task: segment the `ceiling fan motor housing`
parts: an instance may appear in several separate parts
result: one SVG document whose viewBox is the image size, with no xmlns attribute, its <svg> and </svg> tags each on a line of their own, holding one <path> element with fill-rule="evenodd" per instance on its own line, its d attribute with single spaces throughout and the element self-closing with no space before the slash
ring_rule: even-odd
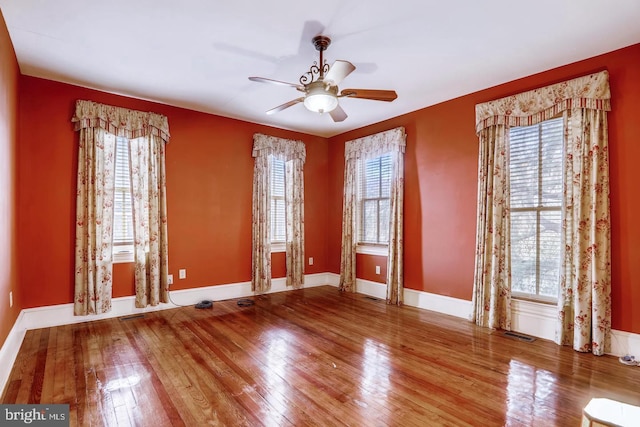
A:
<svg viewBox="0 0 640 427">
<path fill-rule="evenodd" d="M 334 110 L 338 105 L 337 93 L 338 89 L 337 86 L 328 85 L 322 80 L 318 80 L 311 83 L 306 86 L 304 104 L 307 109 L 314 112 L 325 113 Z"/>
</svg>

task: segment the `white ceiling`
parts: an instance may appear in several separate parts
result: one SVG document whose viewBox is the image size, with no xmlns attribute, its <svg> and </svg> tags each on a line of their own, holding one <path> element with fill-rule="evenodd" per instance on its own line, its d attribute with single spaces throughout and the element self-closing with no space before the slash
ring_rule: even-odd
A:
<svg viewBox="0 0 640 427">
<path fill-rule="evenodd" d="M 321 136 L 331 136 L 511 80 L 640 42 L 640 0 L 546 0 L 528 1 L 506 0 L 323 0 L 319 2 L 238 0 L 221 1 L 205 0 L 0 0 L 0 8 L 5 18 L 22 73 L 30 75 Z M 342 98 L 339 102 L 349 116 L 343 123 L 334 123 L 329 116 L 307 111 L 301 103 L 269 117 L 265 111 L 301 95 L 293 88 L 248 81 L 248 76 L 258 76 L 295 83 L 319 57 L 310 38 L 322 32 L 334 41 L 324 55 L 329 64 L 338 58 L 352 62 L 358 68 L 341 83 L 340 88 L 395 89 L 399 98 L 392 102 Z"/>
</svg>

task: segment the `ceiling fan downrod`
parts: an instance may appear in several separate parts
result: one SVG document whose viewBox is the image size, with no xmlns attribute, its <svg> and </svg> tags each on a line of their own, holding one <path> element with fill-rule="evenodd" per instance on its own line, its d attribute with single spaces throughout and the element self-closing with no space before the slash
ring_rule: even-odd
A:
<svg viewBox="0 0 640 427">
<path fill-rule="evenodd" d="M 302 85 L 306 85 L 316 81 L 322 81 L 325 75 L 330 69 L 330 65 L 324 62 L 323 52 L 326 50 L 331 43 L 331 39 L 327 36 L 319 35 L 312 39 L 312 43 L 319 52 L 319 63 L 314 62 L 314 63 L 307 72 L 302 75 L 299 80 Z M 317 79 L 313 77 L 317 75 Z"/>
</svg>

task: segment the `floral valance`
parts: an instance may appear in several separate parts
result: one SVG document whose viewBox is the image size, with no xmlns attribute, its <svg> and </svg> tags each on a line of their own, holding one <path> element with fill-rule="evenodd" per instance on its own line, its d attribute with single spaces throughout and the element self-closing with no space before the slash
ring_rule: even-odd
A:
<svg viewBox="0 0 640 427">
<path fill-rule="evenodd" d="M 593 74 L 496 100 L 476 105 L 476 132 L 480 133 L 482 129 L 495 125 L 520 126 L 529 126 L 551 118 L 566 110 L 577 108 L 593 109 L 610 111 L 610 91 L 607 71 Z"/>
<path fill-rule="evenodd" d="M 284 160 L 301 159 L 304 164 L 306 157 L 306 150 L 305 145 L 302 141 L 285 139 L 262 134 L 254 134 L 254 142 L 252 154 L 254 158 L 262 155 L 274 155 Z"/>
<path fill-rule="evenodd" d="M 345 159 L 374 157 L 381 154 L 392 151 L 405 152 L 406 142 L 405 131 L 403 127 L 400 127 L 368 136 L 345 142 Z"/>
<path fill-rule="evenodd" d="M 74 127 L 76 131 L 86 128 L 100 128 L 110 133 L 131 139 L 152 135 L 158 136 L 167 144 L 170 138 L 168 120 L 166 116 L 150 112 L 146 112 L 117 107 L 80 99 L 76 103 L 75 113 L 71 120 L 75 123 Z"/>
</svg>

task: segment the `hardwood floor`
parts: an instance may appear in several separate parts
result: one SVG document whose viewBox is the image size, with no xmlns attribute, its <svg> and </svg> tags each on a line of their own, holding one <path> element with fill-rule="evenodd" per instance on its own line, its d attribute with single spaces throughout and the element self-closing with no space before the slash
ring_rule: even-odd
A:
<svg viewBox="0 0 640 427">
<path fill-rule="evenodd" d="M 635 405 L 640 405 L 640 368 L 621 365 L 615 357 L 584 355 L 543 340 L 527 343 L 504 337 L 501 332 L 478 328 L 465 320 L 409 307 L 400 308 L 356 294 L 343 294 L 328 286 L 256 297 L 253 307 L 239 307 L 234 300 L 215 303 L 212 309 L 198 310 L 188 307 L 149 313 L 141 317 L 106 320 L 28 331 L 2 398 L 2 403 L 69 403 L 72 426 L 156 426 L 251 425 L 284 426 L 321 425 L 384 426 L 389 425 L 418 426 L 452 425 L 457 426 L 578 426 L 583 408 L 592 397 L 606 397 Z"/>
</svg>

